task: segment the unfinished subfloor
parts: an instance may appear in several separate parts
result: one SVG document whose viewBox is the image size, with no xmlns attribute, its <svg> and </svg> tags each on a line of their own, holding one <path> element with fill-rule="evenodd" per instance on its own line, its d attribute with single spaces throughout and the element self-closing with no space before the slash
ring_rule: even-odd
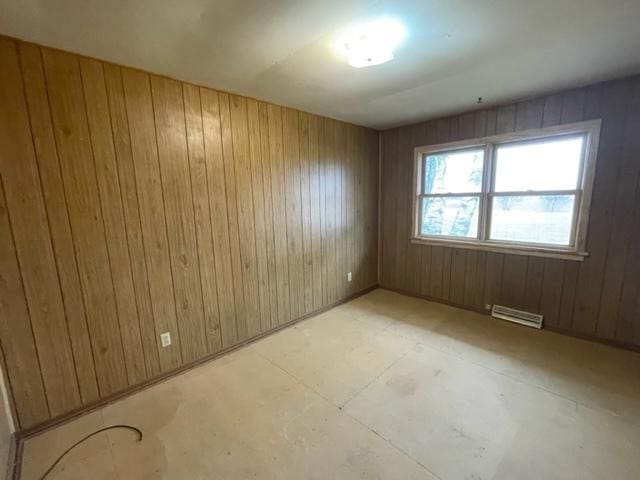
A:
<svg viewBox="0 0 640 480">
<path fill-rule="evenodd" d="M 142 428 L 145 438 L 138 444 L 132 431 L 115 430 L 93 437 L 66 457 L 49 478 L 62 479 L 386 479 L 635 479 L 640 479 L 640 355 L 544 331 L 536 331 L 463 310 L 378 290 L 362 297 L 26 441 L 21 475 L 24 480 L 38 479 L 58 454 L 82 436 L 106 425 L 128 423 Z"/>
</svg>

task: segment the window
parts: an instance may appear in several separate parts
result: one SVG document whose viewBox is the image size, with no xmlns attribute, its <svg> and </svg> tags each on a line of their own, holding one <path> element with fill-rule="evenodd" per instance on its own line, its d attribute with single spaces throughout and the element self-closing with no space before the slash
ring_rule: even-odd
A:
<svg viewBox="0 0 640 480">
<path fill-rule="evenodd" d="M 417 242 L 439 244 L 448 243 L 463 247 L 580 259 L 585 256 L 585 240 L 600 125 L 600 120 L 551 128 L 489 137 L 468 142 L 460 142 L 416 148 L 414 217 L 415 221 L 413 240 Z"/>
</svg>

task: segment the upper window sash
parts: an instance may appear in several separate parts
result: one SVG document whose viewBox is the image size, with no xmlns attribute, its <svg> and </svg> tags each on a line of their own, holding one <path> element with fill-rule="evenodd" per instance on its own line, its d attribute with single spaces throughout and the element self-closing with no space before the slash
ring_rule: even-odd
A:
<svg viewBox="0 0 640 480">
<path fill-rule="evenodd" d="M 601 120 L 590 121 L 491 136 L 464 141 L 416 147 L 414 151 L 414 177 L 412 193 L 413 221 L 411 241 L 417 243 L 442 244 L 487 250 L 492 250 L 530 255 L 553 256 L 581 260 L 585 255 L 586 235 L 595 171 Z M 561 138 L 570 138 L 577 136 L 583 136 L 577 184 L 575 189 L 495 191 L 495 179 L 498 147 L 521 144 L 530 144 L 538 140 L 542 143 Z M 491 217 L 491 203 L 495 197 L 510 195 L 562 195 L 575 195 L 571 241 L 569 246 L 549 245 L 534 243 L 490 240 Z M 481 191 L 461 193 L 425 193 L 424 176 L 427 156 L 432 154 L 471 151 L 480 149 L 484 150 Z M 429 236 L 421 235 L 420 228 L 422 199 L 426 197 L 446 197 L 450 196 L 479 196 L 479 214 L 477 238 L 448 237 L 439 235 Z"/>
</svg>

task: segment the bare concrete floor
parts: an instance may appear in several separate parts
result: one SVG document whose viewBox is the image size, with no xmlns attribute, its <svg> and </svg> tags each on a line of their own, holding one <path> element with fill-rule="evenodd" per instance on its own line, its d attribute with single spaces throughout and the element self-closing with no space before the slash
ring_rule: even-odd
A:
<svg viewBox="0 0 640 480">
<path fill-rule="evenodd" d="M 378 290 L 253 344 L 27 441 L 24 448 L 23 480 L 37 479 L 62 450 L 84 435 L 109 424 L 128 423 L 139 426 L 146 433 L 143 442 L 136 443 L 132 432 L 117 430 L 98 435 L 73 451 L 48 478 L 63 479 L 426 479 L 640 479 L 640 355 L 547 332 L 529 329 L 461 310 Z"/>
</svg>

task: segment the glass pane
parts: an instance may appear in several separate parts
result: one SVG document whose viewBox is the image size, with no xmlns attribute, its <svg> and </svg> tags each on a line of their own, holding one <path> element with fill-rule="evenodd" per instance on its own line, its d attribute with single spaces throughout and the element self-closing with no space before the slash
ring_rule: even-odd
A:
<svg viewBox="0 0 640 480">
<path fill-rule="evenodd" d="M 421 234 L 426 235 L 440 235 L 456 237 L 477 238 L 478 234 L 479 197 L 430 197 L 422 199 L 422 216 L 420 228 Z"/>
<path fill-rule="evenodd" d="M 577 189 L 580 162 L 582 154 L 583 136 L 578 136 L 508 145 L 498 146 L 496 153 L 496 164 L 495 191 L 500 192 L 539 190 L 570 190 Z"/>
<path fill-rule="evenodd" d="M 484 149 L 452 152 L 443 152 L 426 156 L 424 172 L 424 193 L 430 194 L 437 193 L 472 193 L 481 192 Z"/>
<path fill-rule="evenodd" d="M 558 245 L 569 245 L 572 225 L 573 211 L 575 199 L 575 195 L 545 195 L 541 196 L 500 196 L 494 197 L 491 215 L 491 228 L 490 239 L 500 240 Z"/>
</svg>

